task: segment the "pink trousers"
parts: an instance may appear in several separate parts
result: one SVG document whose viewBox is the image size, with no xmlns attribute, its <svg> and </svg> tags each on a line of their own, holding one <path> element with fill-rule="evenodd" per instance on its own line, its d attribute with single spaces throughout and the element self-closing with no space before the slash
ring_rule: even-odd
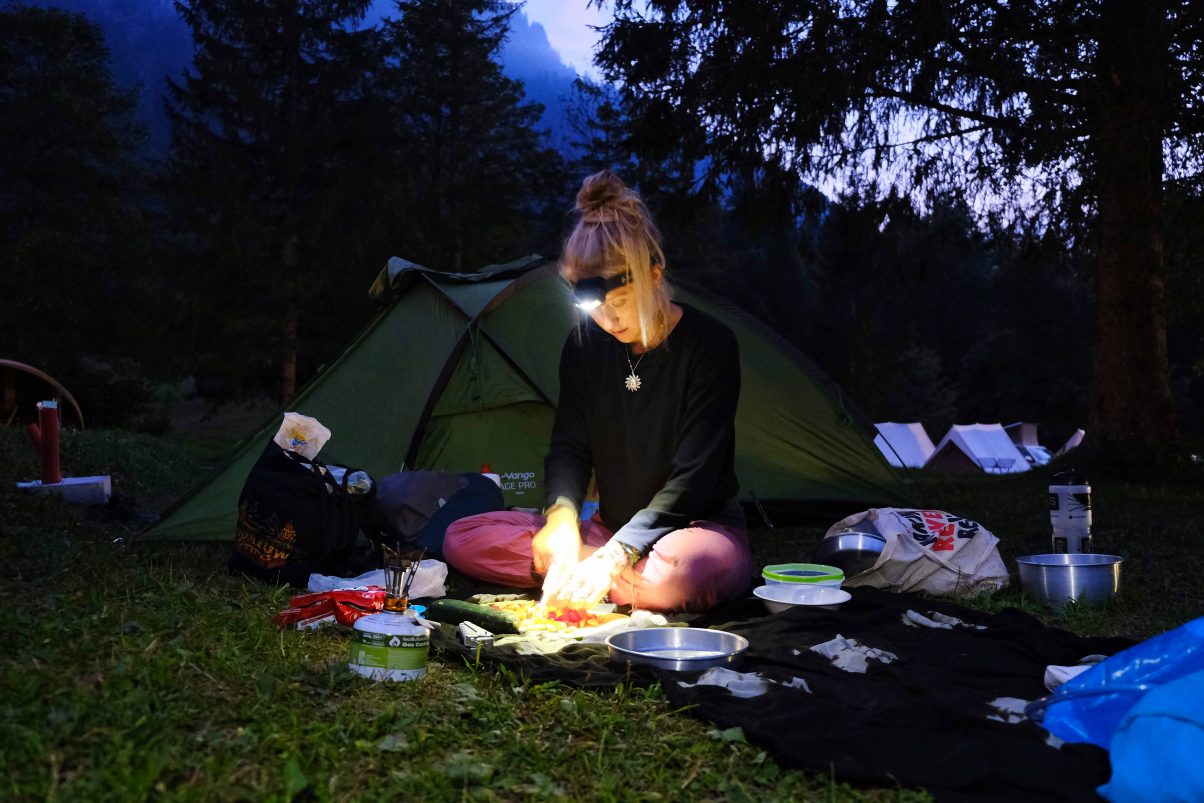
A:
<svg viewBox="0 0 1204 803">
<path fill-rule="evenodd" d="M 612 586 L 609 597 L 613 603 L 642 609 L 665 611 L 702 611 L 747 592 L 752 572 L 752 560 L 745 531 L 706 521 L 696 521 L 689 527 L 669 532 L 654 544 L 651 552 L 632 568 L 625 569 Z M 444 557 L 451 566 L 472 578 L 509 587 L 530 588 L 541 586 L 542 578 L 533 571 L 531 542 L 546 521 L 543 516 L 517 511 L 498 511 L 467 517 L 449 525 L 443 547 Z M 581 522 L 582 558 L 607 542 L 614 534 L 597 519 Z"/>
</svg>

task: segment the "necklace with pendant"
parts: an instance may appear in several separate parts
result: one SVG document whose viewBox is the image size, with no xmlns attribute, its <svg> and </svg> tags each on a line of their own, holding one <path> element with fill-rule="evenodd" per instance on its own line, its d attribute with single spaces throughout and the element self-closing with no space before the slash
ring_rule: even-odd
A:
<svg viewBox="0 0 1204 803">
<path fill-rule="evenodd" d="M 633 365 L 630 358 L 630 350 L 625 347 L 625 354 L 629 367 L 629 374 L 626 378 L 624 383 L 626 388 L 629 392 L 635 392 L 639 390 L 641 386 L 641 378 L 636 374 L 636 370 L 643 358 L 647 353 L 646 351 L 640 355 L 639 359 Z"/>
</svg>

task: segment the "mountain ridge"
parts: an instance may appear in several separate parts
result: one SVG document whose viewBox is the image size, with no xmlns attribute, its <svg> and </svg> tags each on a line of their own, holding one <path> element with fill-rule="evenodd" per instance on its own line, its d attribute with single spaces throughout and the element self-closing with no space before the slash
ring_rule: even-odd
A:
<svg viewBox="0 0 1204 803">
<path fill-rule="evenodd" d="M 148 128 L 146 155 L 153 159 L 165 157 L 170 139 L 170 127 L 163 100 L 167 77 L 178 77 L 191 64 L 193 48 L 190 33 L 171 0 L 36 0 L 28 4 L 82 14 L 100 26 L 110 51 L 113 79 L 124 90 L 138 92 L 137 120 Z M 578 72 L 564 63 L 549 41 L 541 23 L 530 20 L 521 9 L 511 18 L 511 30 L 498 56 L 505 75 L 523 83 L 527 101 L 544 105 L 542 126 L 548 133 L 550 145 L 565 154 L 572 148 L 563 100 L 571 91 Z M 393 0 L 376 0 L 365 16 L 361 27 L 373 27 L 396 10 Z M 18 3 L 6 2 L 1 6 L 12 7 Z"/>
</svg>

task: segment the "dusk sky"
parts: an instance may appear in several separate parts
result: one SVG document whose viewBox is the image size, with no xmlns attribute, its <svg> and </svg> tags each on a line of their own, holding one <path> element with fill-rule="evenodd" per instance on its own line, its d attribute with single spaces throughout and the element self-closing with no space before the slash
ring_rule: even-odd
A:
<svg viewBox="0 0 1204 803">
<path fill-rule="evenodd" d="M 523 5 L 527 19 L 540 23 L 546 31 L 550 44 L 559 54 L 563 62 L 575 69 L 578 73 L 598 78 L 598 73 L 592 63 L 593 49 L 600 35 L 588 26 L 605 25 L 611 19 L 612 7 L 610 3 L 603 9 L 599 9 L 596 4 L 591 5 L 587 0 L 527 0 Z"/>
</svg>

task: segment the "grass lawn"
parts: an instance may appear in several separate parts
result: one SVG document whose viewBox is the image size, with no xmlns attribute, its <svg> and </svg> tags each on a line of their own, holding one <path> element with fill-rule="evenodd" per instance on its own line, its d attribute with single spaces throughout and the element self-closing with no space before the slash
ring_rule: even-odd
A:
<svg viewBox="0 0 1204 803">
<path fill-rule="evenodd" d="M 433 656 L 424 682 L 376 685 L 346 670 L 347 640 L 342 632 L 279 632 L 270 622 L 290 593 L 229 577 L 224 572 L 225 544 L 129 545 L 145 518 L 203 474 L 218 452 L 210 443 L 96 431 L 64 435 L 63 462 L 70 474 L 110 473 L 121 502 L 108 510 L 80 510 L 14 488 L 15 481 L 37 477 L 33 452 L 20 433 L 0 429 L 0 559 L 4 566 L 0 628 L 0 756 L 7 771 L 0 781 L 0 799 L 26 800 L 248 799 L 595 800 L 923 800 L 923 791 L 846 786 L 837 779 L 780 768 L 759 749 L 669 707 L 659 687 L 584 692 L 554 684 L 536 685 L 500 670 Z M 1093 476 L 1097 549 L 1125 555 L 1123 596 L 1106 608 L 1071 610 L 1059 616 L 1026 602 L 1016 586 L 969 605 L 985 610 L 1016 606 L 1079 634 L 1148 637 L 1204 614 L 1200 483 L 1141 485 Z M 1019 477 L 911 478 L 918 503 L 976 519 L 999 536 L 1008 566 L 1018 554 L 1048 551 L 1047 471 Z M 754 550 L 760 563 L 804 558 L 832 520 L 812 525 L 754 529 Z"/>
</svg>

